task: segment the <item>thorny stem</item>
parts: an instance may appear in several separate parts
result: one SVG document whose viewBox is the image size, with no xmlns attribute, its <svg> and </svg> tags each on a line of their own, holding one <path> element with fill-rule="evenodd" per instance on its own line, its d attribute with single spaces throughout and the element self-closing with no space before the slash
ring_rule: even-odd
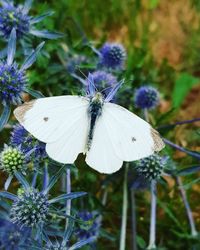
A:
<svg viewBox="0 0 200 250">
<path fill-rule="evenodd" d="M 136 208 L 135 197 L 135 193 L 134 189 L 131 189 L 131 201 L 132 209 L 131 207 L 132 213 L 132 246 L 133 250 L 137 250 L 137 232 L 136 217 Z"/>
<path fill-rule="evenodd" d="M 156 242 L 155 244 L 156 238 L 156 210 L 157 196 L 156 194 L 157 190 L 156 185 L 156 181 L 152 180 L 151 183 L 151 210 L 150 227 L 149 244 L 147 248 L 148 249 L 155 249 L 156 247 Z"/>
<path fill-rule="evenodd" d="M 124 179 L 123 188 L 123 199 L 122 216 L 121 229 L 120 242 L 120 246 L 119 250 L 125 250 L 126 246 L 126 233 L 127 219 L 128 203 L 128 193 L 127 189 L 128 189 L 127 183 L 127 179 L 129 163 L 127 163 L 125 167 Z"/>
<path fill-rule="evenodd" d="M 189 203 L 187 199 L 186 191 L 185 190 L 183 186 L 181 178 L 178 176 L 176 176 L 176 181 L 178 185 L 181 195 L 183 202 L 185 206 L 186 211 L 188 218 L 191 230 L 191 235 L 195 237 L 196 235 L 197 237 L 198 233 L 196 229 L 192 213 Z"/>
</svg>

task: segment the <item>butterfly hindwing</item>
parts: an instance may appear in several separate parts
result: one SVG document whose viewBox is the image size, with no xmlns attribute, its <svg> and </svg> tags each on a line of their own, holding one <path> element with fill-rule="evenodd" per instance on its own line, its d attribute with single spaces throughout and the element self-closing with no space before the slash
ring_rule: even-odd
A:
<svg viewBox="0 0 200 250">
<path fill-rule="evenodd" d="M 113 143 L 112 138 L 110 138 L 109 130 L 107 129 L 106 124 L 107 120 L 107 116 L 105 116 L 103 111 L 101 116 L 97 120 L 91 145 L 89 152 L 87 152 L 86 161 L 88 165 L 99 172 L 109 174 L 115 172 L 120 169 L 123 163 L 123 160 L 119 158 L 116 154 Z"/>
</svg>

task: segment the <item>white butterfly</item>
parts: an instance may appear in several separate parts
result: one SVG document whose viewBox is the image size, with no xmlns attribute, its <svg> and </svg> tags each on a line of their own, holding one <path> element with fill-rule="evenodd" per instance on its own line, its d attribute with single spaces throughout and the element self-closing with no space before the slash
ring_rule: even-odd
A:
<svg viewBox="0 0 200 250">
<path fill-rule="evenodd" d="M 105 99 L 100 92 L 96 92 L 95 88 L 93 84 L 89 84 L 89 97 L 71 96 L 62 96 L 37 99 L 24 104 L 15 109 L 14 113 L 18 121 L 37 139 L 46 143 L 46 153 L 53 159 L 61 163 L 74 163 L 77 157 L 81 153 L 86 154 L 86 161 L 89 166 L 102 173 L 110 174 L 120 169 L 124 161 L 134 161 L 146 157 L 163 148 L 164 144 L 158 133 L 148 123 L 126 109 L 118 105 L 109 102 L 114 96 L 121 84 L 116 85 L 107 96 Z"/>
</svg>

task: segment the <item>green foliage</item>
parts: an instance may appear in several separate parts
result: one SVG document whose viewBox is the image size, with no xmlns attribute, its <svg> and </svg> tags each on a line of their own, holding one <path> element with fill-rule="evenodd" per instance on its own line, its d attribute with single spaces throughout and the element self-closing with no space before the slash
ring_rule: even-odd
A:
<svg viewBox="0 0 200 250">
<path fill-rule="evenodd" d="M 187 73 L 181 73 L 176 80 L 175 83 L 172 95 L 172 98 L 174 107 L 179 108 L 183 102 L 184 100 L 184 99 L 189 92 L 195 85 L 199 84 L 200 79 L 197 78 Z"/>
</svg>

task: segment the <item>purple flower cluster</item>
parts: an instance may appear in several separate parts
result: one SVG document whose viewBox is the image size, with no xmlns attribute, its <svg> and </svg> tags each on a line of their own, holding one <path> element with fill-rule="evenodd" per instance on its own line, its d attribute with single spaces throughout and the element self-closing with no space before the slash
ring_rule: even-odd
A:
<svg viewBox="0 0 200 250">
<path fill-rule="evenodd" d="M 1 101 L 4 105 L 9 104 L 13 104 L 17 105 L 17 104 L 21 103 L 21 96 L 24 91 L 27 84 L 27 79 L 24 70 L 20 70 L 17 64 L 15 63 L 9 65 L 5 62 L 0 62 L 0 97 Z"/>
<path fill-rule="evenodd" d="M 27 131 L 26 131 L 22 125 L 18 124 L 19 125 L 15 125 L 13 130 L 11 134 L 11 145 L 16 147 L 20 147 L 22 151 L 26 154 L 30 152 L 34 152 L 29 156 L 33 156 L 34 161 L 39 160 L 41 160 L 47 157 L 47 155 L 45 149 L 45 143 L 41 142 L 36 139 Z"/>
<path fill-rule="evenodd" d="M 139 88 L 138 88 L 135 93 L 134 100 L 136 107 L 143 109 L 152 109 L 158 106 L 160 100 L 159 93 L 154 87 L 148 86 L 143 86 Z"/>
<path fill-rule="evenodd" d="M 30 21 L 31 17 L 26 14 L 23 10 L 21 6 L 17 7 L 11 4 L 6 4 L 5 6 L 0 8 L 0 32 L 3 36 L 4 38 L 8 39 L 10 35 L 13 28 L 15 28 L 17 36 L 17 38 L 22 38 L 25 33 L 26 35 L 29 31 L 30 27 Z"/>
<path fill-rule="evenodd" d="M 105 43 L 101 49 L 100 50 L 100 64 L 105 67 L 113 69 L 118 69 L 123 68 L 126 58 L 126 52 L 124 48 L 121 44 L 113 43 Z"/>
<path fill-rule="evenodd" d="M 112 87 L 117 84 L 117 79 L 113 74 L 98 70 L 99 71 L 94 71 L 94 72 L 88 75 L 87 82 L 87 86 L 91 82 L 95 85 L 98 90 L 101 91 L 107 88 L 108 88 Z"/>
</svg>

